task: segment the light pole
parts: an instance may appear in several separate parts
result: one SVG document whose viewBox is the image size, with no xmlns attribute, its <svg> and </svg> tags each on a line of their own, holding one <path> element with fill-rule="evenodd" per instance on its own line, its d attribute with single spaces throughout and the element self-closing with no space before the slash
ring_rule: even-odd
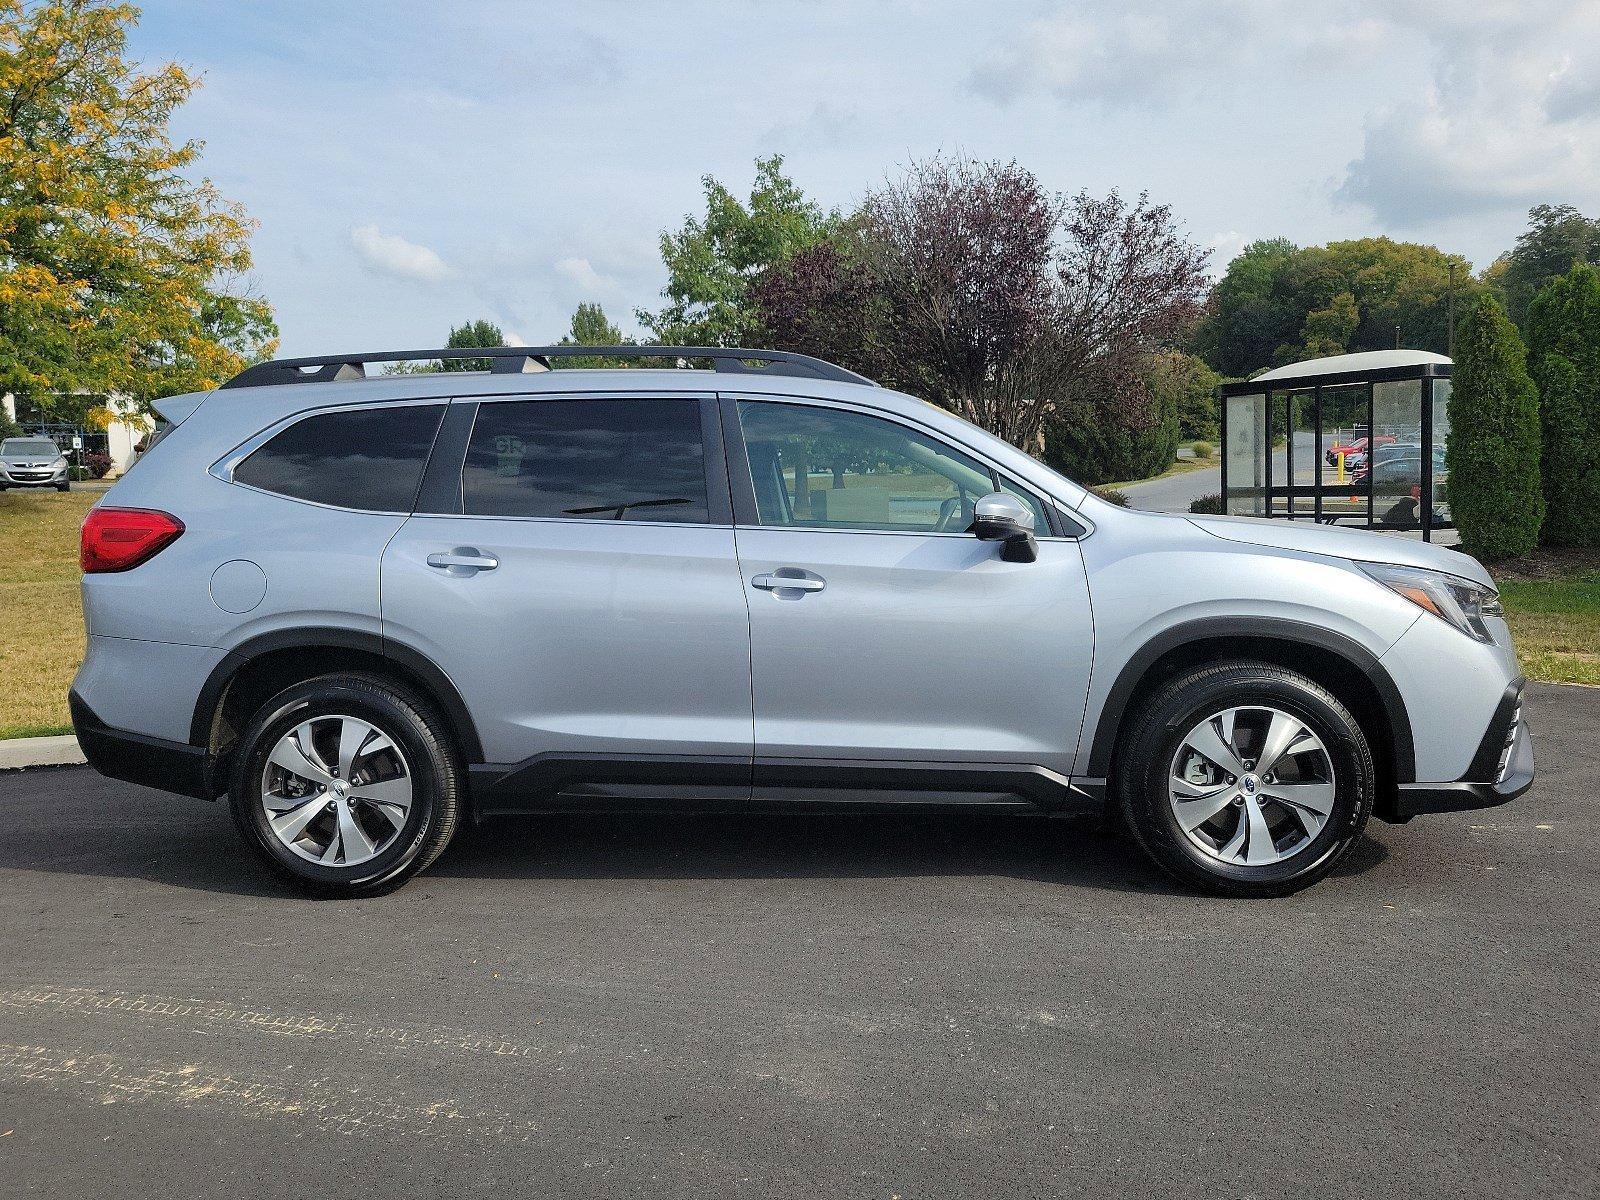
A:
<svg viewBox="0 0 1600 1200">
<path fill-rule="evenodd" d="M 1453 362 L 1454 356 L 1455 304 L 1455 277 L 1458 264 L 1452 259 L 1448 264 L 1448 285 L 1447 292 L 1448 304 L 1447 355 Z"/>
</svg>

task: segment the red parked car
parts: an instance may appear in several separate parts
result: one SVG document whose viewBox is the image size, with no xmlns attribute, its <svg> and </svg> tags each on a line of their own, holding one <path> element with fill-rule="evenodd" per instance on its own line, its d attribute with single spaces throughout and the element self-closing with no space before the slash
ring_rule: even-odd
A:
<svg viewBox="0 0 1600 1200">
<path fill-rule="evenodd" d="M 1344 454 L 1347 467 L 1353 467 L 1365 461 L 1371 439 L 1365 435 L 1346 443 L 1337 443 L 1326 451 L 1325 458 L 1328 465 L 1337 465 L 1339 453 Z M 1397 442 L 1396 437 L 1378 434 L 1375 440 L 1378 447 Z"/>
</svg>

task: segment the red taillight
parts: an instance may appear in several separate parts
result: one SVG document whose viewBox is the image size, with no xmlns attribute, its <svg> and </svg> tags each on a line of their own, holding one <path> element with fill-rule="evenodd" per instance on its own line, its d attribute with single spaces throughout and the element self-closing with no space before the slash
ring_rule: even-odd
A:
<svg viewBox="0 0 1600 1200">
<path fill-rule="evenodd" d="M 98 573 L 126 571 L 148 560 L 184 532 L 184 524 L 169 514 L 154 510 L 111 508 L 94 508 L 86 517 L 81 528 L 80 565 L 84 573 Z"/>
</svg>

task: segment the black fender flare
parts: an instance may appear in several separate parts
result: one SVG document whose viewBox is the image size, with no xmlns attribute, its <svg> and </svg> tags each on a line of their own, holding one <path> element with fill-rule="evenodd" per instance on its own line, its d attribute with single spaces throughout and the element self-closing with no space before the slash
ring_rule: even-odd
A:
<svg viewBox="0 0 1600 1200">
<path fill-rule="evenodd" d="M 1097 720 L 1086 775 L 1095 778 L 1107 777 L 1127 705 L 1152 665 L 1164 655 L 1186 644 L 1212 639 L 1252 637 L 1315 647 L 1343 658 L 1371 684 L 1387 713 L 1392 741 L 1396 783 L 1406 783 L 1415 780 L 1415 750 L 1411 723 L 1402 695 L 1378 657 L 1353 639 L 1319 626 L 1282 618 L 1260 617 L 1212 617 L 1183 622 L 1156 634 L 1129 657 L 1111 688 Z"/>
<path fill-rule="evenodd" d="M 197 698 L 191 725 L 190 745 L 209 747 L 213 719 L 229 684 L 243 667 L 266 654 L 289 649 L 355 649 L 386 658 L 420 681 L 443 711 L 469 763 L 482 763 L 485 755 L 474 722 L 459 691 L 447 674 L 425 655 L 404 644 L 372 632 L 334 627 L 307 627 L 271 631 L 252 638 L 229 650 L 209 675 Z"/>
</svg>

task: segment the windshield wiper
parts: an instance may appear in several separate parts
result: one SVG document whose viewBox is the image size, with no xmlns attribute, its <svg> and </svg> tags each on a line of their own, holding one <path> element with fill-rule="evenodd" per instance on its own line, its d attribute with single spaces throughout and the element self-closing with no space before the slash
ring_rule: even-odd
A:
<svg viewBox="0 0 1600 1200">
<path fill-rule="evenodd" d="M 628 510 L 639 508 L 685 505 L 693 502 L 686 498 L 659 499 L 634 501 L 618 505 L 609 505 L 564 509 L 565 515 L 592 515 L 600 513 L 614 513 L 613 519 L 620 520 Z"/>
</svg>

